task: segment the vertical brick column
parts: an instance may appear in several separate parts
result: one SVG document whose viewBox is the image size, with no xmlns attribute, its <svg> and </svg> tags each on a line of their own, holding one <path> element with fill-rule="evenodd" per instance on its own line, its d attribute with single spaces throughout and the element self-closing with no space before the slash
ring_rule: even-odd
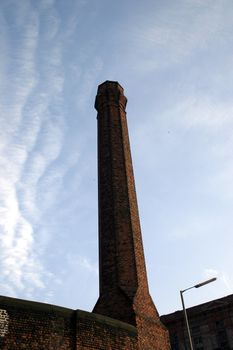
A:
<svg viewBox="0 0 233 350">
<path fill-rule="evenodd" d="M 149 293 L 141 233 L 130 148 L 125 108 L 127 101 L 122 88 L 117 82 L 106 81 L 98 87 L 95 106 L 98 112 L 97 118 L 98 122 L 98 162 L 99 216 L 99 257 L 100 279 L 100 295 L 93 311 L 134 325 L 140 325 L 140 329 L 146 328 L 143 320 L 149 318 L 159 324 L 158 314 Z"/>
</svg>

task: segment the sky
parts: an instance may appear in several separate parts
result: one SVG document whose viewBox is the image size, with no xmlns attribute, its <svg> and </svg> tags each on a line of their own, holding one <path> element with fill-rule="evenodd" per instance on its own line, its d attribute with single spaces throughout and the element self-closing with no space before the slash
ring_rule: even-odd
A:
<svg viewBox="0 0 233 350">
<path fill-rule="evenodd" d="M 124 88 L 128 100 L 127 116 L 146 262 L 151 295 L 160 314 L 170 313 L 181 308 L 179 291 L 216 275 L 217 281 L 201 288 L 188 291 L 184 296 L 187 307 L 201 303 L 233 293 L 233 266 L 232 262 L 233 230 L 233 165 L 232 160 L 233 138 L 233 69 L 233 4 L 232 0 L 117 0 L 0 0 L 0 253 L 0 294 L 14 297 L 59 305 L 73 309 L 92 310 L 98 297 L 98 219 L 97 196 L 97 124 L 94 103 L 98 85 L 106 80 L 118 81 Z"/>
</svg>

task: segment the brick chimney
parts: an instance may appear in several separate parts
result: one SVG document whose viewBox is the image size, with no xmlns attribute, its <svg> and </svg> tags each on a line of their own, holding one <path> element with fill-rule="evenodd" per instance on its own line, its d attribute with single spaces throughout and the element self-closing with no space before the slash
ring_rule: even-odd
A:
<svg viewBox="0 0 233 350">
<path fill-rule="evenodd" d="M 166 328 L 160 323 L 159 316 L 149 293 L 145 262 L 137 203 L 130 147 L 125 109 L 127 101 L 123 89 L 118 82 L 106 81 L 98 87 L 95 106 L 98 112 L 97 118 L 98 122 L 98 148 L 99 214 L 99 251 L 100 295 L 93 312 L 108 316 L 128 323 L 137 327 L 140 345 L 138 349 L 169 349 L 168 340 Z"/>
</svg>

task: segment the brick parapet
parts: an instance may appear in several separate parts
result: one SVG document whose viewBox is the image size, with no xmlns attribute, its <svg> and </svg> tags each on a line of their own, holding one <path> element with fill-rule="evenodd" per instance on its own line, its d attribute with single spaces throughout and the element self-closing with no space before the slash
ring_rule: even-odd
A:
<svg viewBox="0 0 233 350">
<path fill-rule="evenodd" d="M 131 325 L 108 317 L 79 310 L 73 310 L 47 304 L 28 301 L 6 297 L 0 297 L 0 350 L 19 350 L 23 349 L 38 350 L 106 350 L 137 350 L 137 329 Z"/>
<path fill-rule="evenodd" d="M 0 339 L 0 349 L 5 350 L 27 349 L 34 350 L 42 349 L 45 350 L 71 350 L 75 349 L 75 345 L 74 341 L 75 337 L 75 312 L 72 310 L 52 305 L 5 297 L 0 296 L 0 309 L 7 317 L 7 323 L 3 324 L 2 319 L 0 314 L 0 329 L 5 328 L 5 334 L 1 334 Z"/>
</svg>

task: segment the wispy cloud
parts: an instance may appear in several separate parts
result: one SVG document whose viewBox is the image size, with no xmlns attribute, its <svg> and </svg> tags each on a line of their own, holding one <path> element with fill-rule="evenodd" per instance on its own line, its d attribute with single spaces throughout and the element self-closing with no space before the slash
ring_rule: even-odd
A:
<svg viewBox="0 0 233 350">
<path fill-rule="evenodd" d="M 204 237 L 209 234 L 210 231 L 212 227 L 213 229 L 213 224 L 209 219 L 198 216 L 198 217 L 191 216 L 191 217 L 183 219 L 183 222 L 178 225 L 176 224 L 174 228 L 171 229 L 171 232 L 170 237 L 174 239 L 182 239 L 187 240 L 191 238 L 192 237 Z"/>
<path fill-rule="evenodd" d="M 222 198 L 225 200 L 230 200 L 232 203 L 233 197 L 232 181 L 233 175 L 233 166 L 230 159 L 228 159 L 228 160 L 224 162 L 216 174 L 215 174 L 211 177 L 210 184 L 210 189 L 218 195 L 218 197 Z"/>
<path fill-rule="evenodd" d="M 92 68 L 88 71 L 84 72 L 83 76 L 81 76 L 81 79 L 83 79 L 82 89 L 81 89 L 79 94 L 79 98 L 77 102 L 78 107 L 82 110 L 84 110 L 84 105 L 85 107 L 86 103 L 90 97 L 92 90 L 94 86 L 94 82 L 95 82 L 98 75 L 103 66 L 103 63 L 100 58 L 96 57 L 94 61 Z"/>
<path fill-rule="evenodd" d="M 208 131 L 218 131 L 222 128 L 230 127 L 233 123 L 232 115 L 233 111 L 233 104 L 227 103 L 221 103 L 216 101 L 212 101 L 210 97 L 204 96 L 200 97 L 194 96 L 186 96 L 188 97 L 180 101 L 180 103 L 173 107 L 171 111 L 167 111 L 166 116 L 173 116 L 174 121 L 179 123 L 182 127 L 189 128 L 195 128 L 204 129 Z"/>
<path fill-rule="evenodd" d="M 72 254 L 68 254 L 66 257 L 66 259 L 69 265 L 72 266 L 72 269 L 79 270 L 83 270 L 84 273 L 98 275 L 98 266 L 96 261 L 92 261 L 89 257 L 82 255 L 78 254 L 74 255 Z"/>
<path fill-rule="evenodd" d="M 231 162 L 232 154 L 231 150 L 233 145 L 233 140 L 230 131 L 233 127 L 233 105 L 231 102 L 215 101 L 210 97 L 205 96 L 201 97 L 188 97 L 179 103 L 171 110 L 166 112 L 166 119 L 172 121 L 177 125 L 187 131 L 200 132 L 199 137 L 201 140 L 201 135 L 205 135 L 205 139 L 209 141 L 205 143 L 205 149 L 203 149 L 202 156 L 206 153 L 207 160 L 209 163 L 209 169 L 206 169 L 206 177 L 205 191 L 214 196 L 216 196 L 225 200 L 233 200 L 233 193 L 231 184 L 233 173 L 233 168 Z"/>
<path fill-rule="evenodd" d="M 219 279 L 222 284 L 223 282 L 224 287 L 229 291 L 227 292 L 233 292 L 233 281 L 230 277 L 227 272 L 217 270 L 213 268 L 206 268 L 204 271 L 203 276 L 204 274 L 204 278 L 208 278 L 217 277 L 218 281 Z"/>
<path fill-rule="evenodd" d="M 1 133 L 0 156 L 1 171 L 0 176 L 0 248 L 0 265 L 2 273 L 0 278 L 1 294 L 21 296 L 39 295 L 39 291 L 45 289 L 47 281 L 55 278 L 41 259 L 41 248 L 37 225 L 44 210 L 48 207 L 49 203 L 38 202 L 38 198 L 42 198 L 39 192 L 43 187 L 46 199 L 55 195 L 48 177 L 50 170 L 50 177 L 62 178 L 68 169 L 56 167 L 56 176 L 52 168 L 56 160 L 60 157 L 66 128 L 63 113 L 60 107 L 62 103 L 64 79 L 63 68 L 63 41 L 57 37 L 59 30 L 59 15 L 53 6 L 53 1 L 40 1 L 39 10 L 28 1 L 23 1 L 23 5 L 15 1 L 3 6 L 2 17 L 3 35 L 0 45 L 5 48 L 6 59 L 1 61 L 0 70 L 6 73 L 1 80 L 0 88 L 3 93 L 0 98 L 0 113 Z M 43 25 L 48 22 L 50 30 L 45 33 L 41 28 L 41 17 L 43 13 Z M 46 54 L 41 57 L 41 52 Z M 13 5 L 15 11 L 11 11 Z M 68 160 L 65 166 L 69 166 Z"/>
<path fill-rule="evenodd" d="M 143 12 L 137 17 L 132 16 L 132 20 L 138 24 L 136 25 L 131 24 L 130 28 L 127 28 L 130 36 L 131 43 L 138 54 L 136 59 L 133 62 L 136 68 L 140 68 L 141 71 L 151 71 L 183 62 L 188 58 L 209 48 L 210 45 L 215 45 L 217 41 L 219 45 L 227 45 L 226 38 L 228 34 L 230 39 L 230 32 L 226 33 L 226 28 L 231 26 L 231 20 L 228 14 L 232 9 L 232 3 L 228 0 L 220 2 L 200 1 L 190 1 L 178 0 L 169 5 L 171 6 L 161 5 L 158 9 L 157 5 L 154 10 L 150 10 L 150 14 L 145 16 Z"/>
<path fill-rule="evenodd" d="M 78 264 L 81 264 L 79 265 L 90 273 L 93 273 L 97 275 L 98 273 L 98 267 L 96 263 L 97 262 L 93 263 L 87 258 L 85 257 L 79 257 L 78 262 Z"/>
</svg>

